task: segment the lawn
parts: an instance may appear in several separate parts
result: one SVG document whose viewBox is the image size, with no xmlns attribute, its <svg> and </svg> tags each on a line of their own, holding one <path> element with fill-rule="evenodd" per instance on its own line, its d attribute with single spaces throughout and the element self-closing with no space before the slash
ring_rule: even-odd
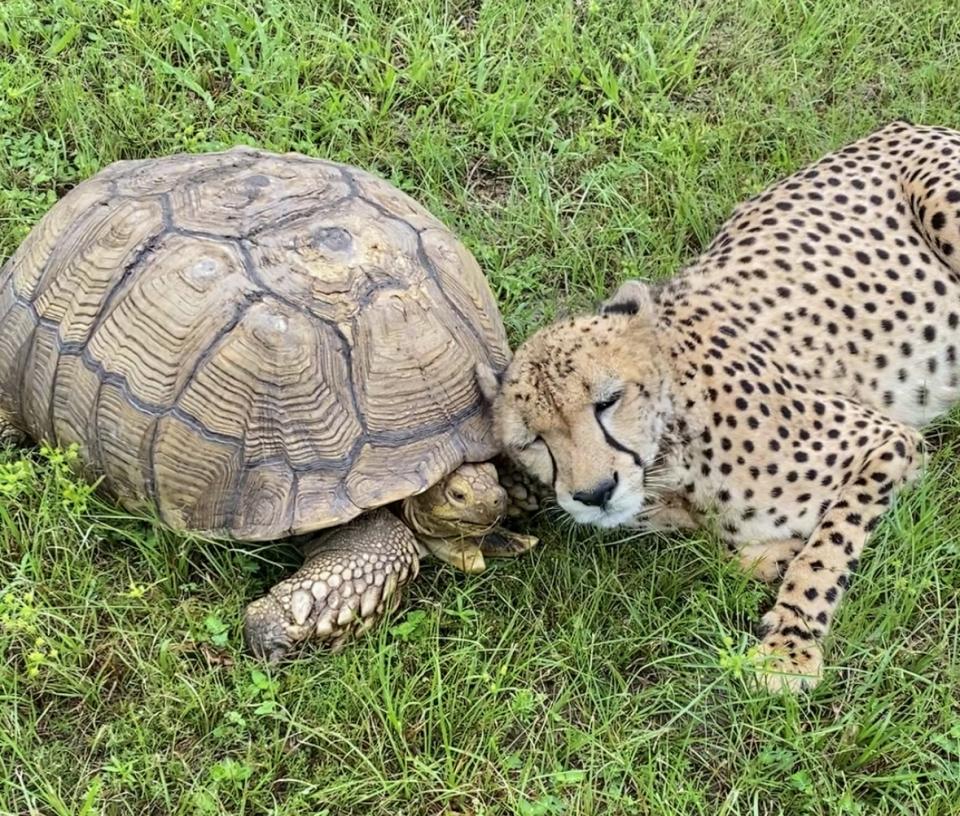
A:
<svg viewBox="0 0 960 816">
<path fill-rule="evenodd" d="M 272 670 L 248 658 L 240 646 L 241 609 L 297 561 L 295 550 L 185 540 L 99 503 L 70 480 L 59 455 L 0 452 L 0 812 L 51 814 L 471 814 L 930 814 L 960 814 L 960 423 L 938 428 L 939 449 L 926 481 L 900 499 L 876 534 L 828 645 L 826 680 L 800 700 L 768 698 L 743 681 L 752 624 L 773 593 L 741 576 L 708 538 L 603 538 L 544 518 L 536 522 L 544 544 L 531 555 L 472 577 L 428 564 L 400 611 L 368 637 L 335 657 L 317 653 Z M 667 276 L 695 257 L 737 202 L 785 174 L 895 118 L 960 127 L 960 16 L 951 0 L 370 0 L 4 0 L 0 5 L 0 260 L 5 259 L 60 194 L 113 160 L 246 143 L 347 161 L 376 171 L 417 197 L 461 236 L 489 275 L 514 343 L 554 316 L 591 306 L 624 276 Z"/>
</svg>

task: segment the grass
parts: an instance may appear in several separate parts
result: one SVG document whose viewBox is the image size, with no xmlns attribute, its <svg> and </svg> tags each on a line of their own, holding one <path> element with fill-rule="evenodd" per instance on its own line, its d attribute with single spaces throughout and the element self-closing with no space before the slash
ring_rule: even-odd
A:
<svg viewBox="0 0 960 816">
<path fill-rule="evenodd" d="M 0 812 L 51 814 L 520 814 L 960 814 L 960 471 L 960 431 L 945 422 L 942 447 L 925 482 L 901 500 L 879 530 L 829 644 L 827 680 L 803 700 L 773 700 L 751 691 L 742 678 L 751 625 L 772 595 L 738 574 L 705 538 L 605 540 L 544 523 L 540 550 L 472 578 L 429 564 L 400 612 L 365 640 L 336 657 L 316 655 L 270 671 L 240 651 L 240 610 L 297 561 L 292 549 L 258 550 L 180 538 L 100 504 L 66 477 L 63 462 L 37 452 L 0 453 Z M 338 159 L 374 169 L 417 197 L 461 235 L 489 274 L 514 342 L 558 314 L 589 307 L 624 276 L 668 276 L 696 255 L 737 202 L 797 167 L 895 117 L 960 127 L 960 18 L 950 0 L 574 0 L 431 0 L 351 3 L 310 0 L 5 0 L 0 6 L 0 258 L 6 257 L 62 192 L 113 160 L 246 143 Z"/>
</svg>

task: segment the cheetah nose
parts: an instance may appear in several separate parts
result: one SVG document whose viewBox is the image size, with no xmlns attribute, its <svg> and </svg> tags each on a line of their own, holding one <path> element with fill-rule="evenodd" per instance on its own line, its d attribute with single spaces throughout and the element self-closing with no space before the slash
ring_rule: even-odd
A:
<svg viewBox="0 0 960 816">
<path fill-rule="evenodd" d="M 615 472 L 612 478 L 606 480 L 588 490 L 573 492 L 573 499 L 585 505 L 605 508 L 613 494 L 618 484 L 618 473 Z"/>
</svg>

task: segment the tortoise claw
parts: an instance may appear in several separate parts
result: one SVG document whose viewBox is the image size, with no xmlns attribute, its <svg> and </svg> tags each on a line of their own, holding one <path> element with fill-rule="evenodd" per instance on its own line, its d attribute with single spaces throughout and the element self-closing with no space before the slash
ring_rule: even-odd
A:
<svg viewBox="0 0 960 816">
<path fill-rule="evenodd" d="M 497 528 L 483 537 L 480 544 L 481 552 L 488 557 L 495 558 L 516 557 L 534 548 L 540 542 L 537 537 L 518 533 L 502 528 Z"/>
<path fill-rule="evenodd" d="M 244 639 L 247 649 L 255 656 L 272 664 L 280 662 L 289 652 L 294 643 L 288 631 L 283 611 L 278 603 L 268 595 L 249 604 L 245 612 L 244 629 Z"/>
</svg>

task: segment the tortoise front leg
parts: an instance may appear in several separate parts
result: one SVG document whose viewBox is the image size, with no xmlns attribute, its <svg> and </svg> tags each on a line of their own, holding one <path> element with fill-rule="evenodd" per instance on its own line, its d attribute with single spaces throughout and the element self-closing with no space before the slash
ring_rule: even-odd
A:
<svg viewBox="0 0 960 816">
<path fill-rule="evenodd" d="M 506 516 L 511 519 L 528 518 L 537 512 L 556 502 L 554 493 L 551 487 L 542 483 L 506 456 L 495 458 L 494 463 L 500 485 L 507 494 L 507 505 Z"/>
<path fill-rule="evenodd" d="M 0 407 L 0 448 L 10 445 L 15 445 L 22 444 L 25 439 L 24 435 L 13 423 L 7 413 Z"/>
<path fill-rule="evenodd" d="M 535 536 L 519 533 L 502 527 L 498 527 L 479 539 L 479 547 L 483 556 L 491 558 L 506 558 L 519 556 L 529 551 L 539 543 L 539 539 Z"/>
<path fill-rule="evenodd" d="M 371 511 L 348 525 L 320 535 L 305 548 L 305 564 L 296 574 L 273 587 L 266 596 L 249 604 L 246 610 L 244 632 L 247 647 L 256 655 L 274 662 L 283 657 L 296 643 L 311 639 L 330 644 L 333 650 L 340 649 L 347 640 L 362 633 L 399 604 L 402 587 L 419 573 L 418 544 L 410 530 L 388 510 Z"/>
</svg>

